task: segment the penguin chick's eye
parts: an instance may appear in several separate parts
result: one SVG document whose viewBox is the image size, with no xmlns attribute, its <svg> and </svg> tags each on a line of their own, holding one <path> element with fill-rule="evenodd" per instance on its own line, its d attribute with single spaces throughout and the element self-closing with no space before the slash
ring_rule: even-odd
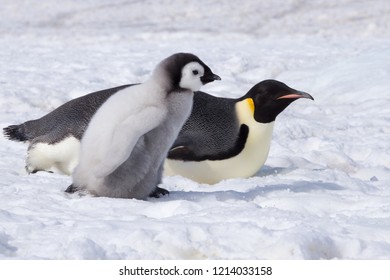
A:
<svg viewBox="0 0 390 280">
<path fill-rule="evenodd" d="M 195 75 L 198 75 L 199 73 L 199 71 L 198 70 L 194 70 L 191 72 Z"/>
</svg>

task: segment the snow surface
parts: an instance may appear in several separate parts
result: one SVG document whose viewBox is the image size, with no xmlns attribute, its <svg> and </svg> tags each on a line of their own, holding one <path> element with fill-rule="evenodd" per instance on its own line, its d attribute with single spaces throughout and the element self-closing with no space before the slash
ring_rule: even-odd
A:
<svg viewBox="0 0 390 280">
<path fill-rule="evenodd" d="M 337 0 L 239 1 L 224 0 L 170 1 L 55 0 L 29 1 L 2 0 L 0 12 L 0 127 L 40 117 L 68 100 L 96 90 L 145 80 L 158 62 L 170 54 L 181 51 L 194 52 L 223 78 L 203 88 L 207 92 L 220 96 L 239 97 L 256 83 L 269 78 L 280 80 L 292 87 L 312 94 L 316 100 L 297 100 L 277 118 L 270 154 L 265 166 L 252 178 L 227 180 L 212 186 L 199 184 L 179 176 L 165 178 L 163 186 L 172 192 L 168 197 L 146 201 L 67 195 L 63 191 L 72 182 L 69 177 L 56 174 L 41 173 L 28 176 L 23 168 L 27 145 L 0 138 L 0 258 L 7 259 L 390 259 L 390 0 Z"/>
</svg>

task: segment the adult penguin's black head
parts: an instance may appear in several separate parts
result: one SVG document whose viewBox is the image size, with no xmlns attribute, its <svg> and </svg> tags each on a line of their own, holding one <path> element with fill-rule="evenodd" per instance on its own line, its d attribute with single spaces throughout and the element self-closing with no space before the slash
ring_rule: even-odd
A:
<svg viewBox="0 0 390 280">
<path fill-rule="evenodd" d="M 285 84 L 281 82 L 274 80 L 264 80 L 251 88 L 247 94 L 239 100 L 249 99 L 252 104 L 254 112 L 254 117 L 257 122 L 264 123 L 269 123 L 275 120 L 278 115 L 294 101 L 301 98 L 306 98 L 314 100 L 314 99 L 310 94 L 290 88 Z"/>
</svg>

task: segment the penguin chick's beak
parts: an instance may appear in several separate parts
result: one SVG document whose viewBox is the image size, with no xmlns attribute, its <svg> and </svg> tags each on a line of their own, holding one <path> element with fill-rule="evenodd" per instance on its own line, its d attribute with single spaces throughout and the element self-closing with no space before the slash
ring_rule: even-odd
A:
<svg viewBox="0 0 390 280">
<path fill-rule="evenodd" d="M 212 82 L 216 80 L 221 80 L 221 78 L 217 75 L 211 72 L 212 73 L 206 73 L 200 78 L 203 84 L 206 84 Z"/>
<path fill-rule="evenodd" d="M 296 92 L 286 94 L 286 95 L 281 96 L 277 98 L 277 100 L 282 99 L 294 99 L 305 98 L 313 100 L 315 99 L 309 94 L 305 92 L 298 91 L 294 91 Z"/>
</svg>

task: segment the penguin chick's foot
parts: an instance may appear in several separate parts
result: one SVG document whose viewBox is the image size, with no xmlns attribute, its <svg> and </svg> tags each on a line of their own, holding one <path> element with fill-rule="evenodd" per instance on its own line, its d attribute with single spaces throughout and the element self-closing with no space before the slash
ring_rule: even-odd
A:
<svg viewBox="0 0 390 280">
<path fill-rule="evenodd" d="M 154 198 L 159 198 L 166 195 L 169 195 L 169 191 L 165 189 L 158 187 L 156 187 L 154 191 L 148 196 Z"/>
<path fill-rule="evenodd" d="M 156 187 L 154 191 L 148 196 L 154 198 L 159 198 L 161 197 L 169 194 L 169 191 L 165 189 L 157 187 Z M 65 191 L 67 193 L 74 193 L 78 191 L 78 190 L 77 186 L 76 188 L 73 184 L 69 186 L 68 187 Z"/>
<path fill-rule="evenodd" d="M 69 186 L 68 187 L 65 191 L 67 193 L 76 193 L 74 192 L 78 191 L 77 187 L 73 186 L 73 184 Z"/>
</svg>

